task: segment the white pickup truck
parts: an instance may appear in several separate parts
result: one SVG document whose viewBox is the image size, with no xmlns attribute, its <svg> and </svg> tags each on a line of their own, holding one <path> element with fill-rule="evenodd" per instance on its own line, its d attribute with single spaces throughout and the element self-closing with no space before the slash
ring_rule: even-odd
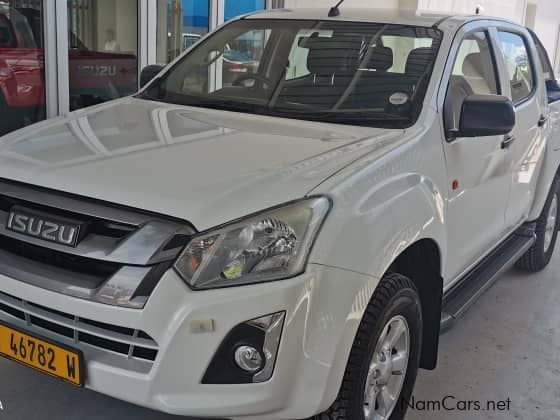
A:
<svg viewBox="0 0 560 420">
<path fill-rule="evenodd" d="M 241 419 L 403 419 L 419 368 L 435 369 L 441 327 L 447 328 L 507 268 L 513 265 L 532 273 L 549 264 L 558 232 L 558 171 L 560 163 L 560 91 L 545 51 L 535 35 L 514 23 L 488 17 L 434 17 L 375 10 L 342 9 L 269 11 L 238 18 L 202 39 L 165 69 L 147 68 L 142 80 L 156 76 L 139 94 L 22 129 L 0 139 L 0 354 L 50 375 L 143 406 L 179 415 Z M 224 83 L 224 53 L 228 45 L 247 45 L 253 38 L 260 49 L 258 71 Z"/>
</svg>

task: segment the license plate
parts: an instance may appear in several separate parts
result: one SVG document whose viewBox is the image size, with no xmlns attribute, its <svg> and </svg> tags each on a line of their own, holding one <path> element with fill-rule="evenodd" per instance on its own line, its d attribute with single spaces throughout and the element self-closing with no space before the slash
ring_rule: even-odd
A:
<svg viewBox="0 0 560 420">
<path fill-rule="evenodd" d="M 60 344 L 56 344 L 47 339 L 37 337 L 21 331 L 15 328 L 0 322 L 0 355 L 52 376 L 63 380 L 77 386 L 83 386 L 83 356 L 80 351 L 74 350 Z"/>
</svg>

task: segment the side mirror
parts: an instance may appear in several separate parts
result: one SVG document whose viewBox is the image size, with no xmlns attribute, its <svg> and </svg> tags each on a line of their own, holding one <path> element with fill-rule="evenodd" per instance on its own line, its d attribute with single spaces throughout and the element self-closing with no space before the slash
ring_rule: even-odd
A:
<svg viewBox="0 0 560 420">
<path fill-rule="evenodd" d="M 477 137 L 505 135 L 511 132 L 515 125 L 516 119 L 514 106 L 510 99 L 504 96 L 494 95 L 471 95 L 466 98 L 463 103 L 460 119 L 459 129 L 451 133 L 453 138 L 464 137 Z"/>
<path fill-rule="evenodd" d="M 140 88 L 142 88 L 146 85 L 152 80 L 153 80 L 156 75 L 160 73 L 164 66 L 156 65 L 149 65 L 144 68 L 141 73 L 140 78 Z"/>
</svg>

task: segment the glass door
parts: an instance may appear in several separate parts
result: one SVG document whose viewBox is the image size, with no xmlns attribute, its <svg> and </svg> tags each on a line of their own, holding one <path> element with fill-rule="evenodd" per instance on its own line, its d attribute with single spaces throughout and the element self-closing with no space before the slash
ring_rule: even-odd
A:
<svg viewBox="0 0 560 420">
<path fill-rule="evenodd" d="M 226 21 L 230 20 L 237 16 L 257 11 L 265 10 L 265 0 L 225 0 L 225 11 L 224 15 Z"/>
<path fill-rule="evenodd" d="M 156 52 L 158 64 L 164 65 L 170 62 L 180 55 L 183 51 L 189 48 L 204 36 L 209 30 L 209 21 L 210 0 L 158 0 L 157 5 L 157 45 Z"/>
<path fill-rule="evenodd" d="M 67 0 L 68 25 L 69 93 L 71 110 L 82 108 L 132 94 L 137 91 L 138 69 L 138 0 Z"/>
<path fill-rule="evenodd" d="M 0 5 L 0 136 L 19 128 L 44 119 L 46 114 L 45 87 L 45 70 L 43 30 L 43 1 L 3 0 Z"/>
</svg>

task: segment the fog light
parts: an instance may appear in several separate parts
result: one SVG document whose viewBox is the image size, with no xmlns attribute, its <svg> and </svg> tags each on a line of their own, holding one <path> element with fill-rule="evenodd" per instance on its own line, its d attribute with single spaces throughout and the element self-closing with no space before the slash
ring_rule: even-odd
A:
<svg viewBox="0 0 560 420">
<path fill-rule="evenodd" d="M 234 357 L 236 364 L 242 369 L 247 372 L 251 373 L 255 373 L 263 368 L 263 358 L 260 352 L 255 348 L 251 346 L 241 346 L 236 349 Z"/>
<path fill-rule="evenodd" d="M 283 311 L 250 320 L 235 326 L 226 336 L 220 345 L 211 361 L 201 382 L 205 384 L 239 384 L 260 383 L 268 381 L 272 378 L 280 346 L 280 341 L 287 312 Z"/>
</svg>

